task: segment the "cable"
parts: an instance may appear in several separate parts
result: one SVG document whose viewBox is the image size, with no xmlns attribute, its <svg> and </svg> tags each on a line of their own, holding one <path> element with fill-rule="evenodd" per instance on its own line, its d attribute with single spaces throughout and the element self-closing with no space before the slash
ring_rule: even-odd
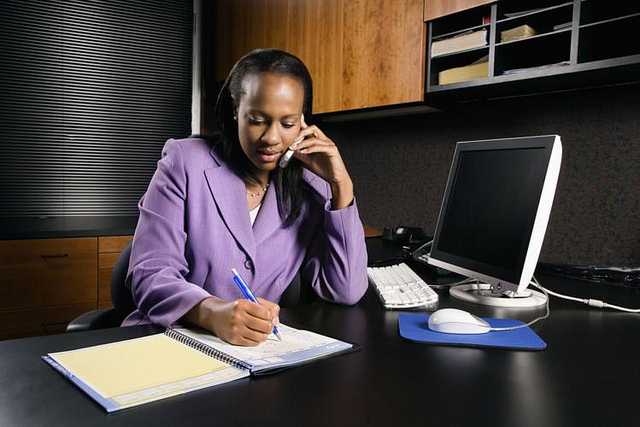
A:
<svg viewBox="0 0 640 427">
<path fill-rule="evenodd" d="M 530 285 L 535 287 L 544 293 L 547 299 L 545 306 L 546 306 L 546 311 L 545 315 L 536 318 L 529 322 L 528 323 L 512 327 L 498 328 L 491 328 L 490 331 L 508 331 L 528 327 L 536 323 L 549 317 L 550 316 L 549 295 L 552 295 L 559 298 L 581 303 L 598 308 L 608 308 L 621 311 L 633 313 L 640 313 L 640 309 L 635 309 L 614 305 L 598 299 L 591 299 L 593 298 L 586 299 L 574 297 L 558 293 L 547 289 L 541 285 L 535 277 L 533 277 Z"/>
<path fill-rule="evenodd" d="M 607 302 L 597 299 L 586 299 L 578 298 L 561 294 L 547 289 L 541 286 L 535 279 L 531 283 L 531 284 L 542 291 L 546 294 L 550 294 L 559 298 L 579 302 L 588 305 L 592 307 L 601 308 L 610 308 L 616 310 L 633 313 L 640 313 L 640 309 L 635 309 L 623 307 L 607 303 Z"/>
<path fill-rule="evenodd" d="M 490 331 L 508 331 L 528 327 L 536 323 L 549 317 L 550 315 L 549 296 L 548 292 L 545 288 L 541 287 L 535 278 L 529 284 L 537 287 L 545 294 L 546 298 L 546 302 L 545 307 L 546 307 L 546 311 L 545 315 L 536 318 L 525 324 L 520 325 L 511 327 L 491 328 Z"/>
</svg>

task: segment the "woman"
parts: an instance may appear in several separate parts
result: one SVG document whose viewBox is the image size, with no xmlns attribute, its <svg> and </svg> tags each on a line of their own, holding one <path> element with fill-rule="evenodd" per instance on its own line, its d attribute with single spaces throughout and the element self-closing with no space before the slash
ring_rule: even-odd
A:
<svg viewBox="0 0 640 427">
<path fill-rule="evenodd" d="M 150 322 L 165 326 L 184 321 L 204 328 L 230 343 L 241 345 L 255 345 L 265 340 L 278 320 L 278 300 L 298 272 L 322 299 L 339 303 L 355 304 L 367 289 L 366 265 L 367 261 L 363 230 L 354 199 L 352 182 L 335 144 L 317 126 L 308 126 L 303 117 L 310 117 L 312 102 L 311 78 L 304 64 L 293 55 L 273 49 L 251 51 L 233 67 L 218 97 L 216 116 L 222 134 L 214 145 L 200 138 L 167 141 L 148 189 L 139 204 L 140 215 L 134 238 L 128 276 L 137 309 L 122 324 L 129 325 Z M 259 305 L 245 300 L 232 281 L 232 268 L 237 269 L 259 300 Z M 288 167 L 278 168 L 278 162 L 289 146 L 295 151 Z"/>
</svg>

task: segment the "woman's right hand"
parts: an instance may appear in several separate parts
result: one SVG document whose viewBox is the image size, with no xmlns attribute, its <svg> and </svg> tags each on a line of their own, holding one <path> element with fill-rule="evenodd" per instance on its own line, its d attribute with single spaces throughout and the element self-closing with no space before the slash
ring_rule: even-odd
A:
<svg viewBox="0 0 640 427">
<path fill-rule="evenodd" d="M 253 346 L 265 341 L 278 321 L 279 305 L 258 297 L 259 305 L 244 299 L 225 301 L 215 297 L 210 297 L 203 300 L 193 308 L 185 315 L 185 319 L 194 324 L 210 331 L 220 338 L 234 345 Z"/>
</svg>

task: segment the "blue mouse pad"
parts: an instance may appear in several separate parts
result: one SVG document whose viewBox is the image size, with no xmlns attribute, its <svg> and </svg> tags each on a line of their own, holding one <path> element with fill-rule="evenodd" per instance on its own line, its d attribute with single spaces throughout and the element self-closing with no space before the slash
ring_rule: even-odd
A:
<svg viewBox="0 0 640 427">
<path fill-rule="evenodd" d="M 429 314 L 423 313 L 399 313 L 399 332 L 403 338 L 414 341 L 434 344 L 473 347 L 487 347 L 526 350 L 544 350 L 547 345 L 531 328 L 526 327 L 508 331 L 493 331 L 482 334 L 450 334 L 432 331 L 428 327 Z M 509 319 L 482 318 L 493 327 L 509 327 L 523 325 L 521 321 Z"/>
</svg>

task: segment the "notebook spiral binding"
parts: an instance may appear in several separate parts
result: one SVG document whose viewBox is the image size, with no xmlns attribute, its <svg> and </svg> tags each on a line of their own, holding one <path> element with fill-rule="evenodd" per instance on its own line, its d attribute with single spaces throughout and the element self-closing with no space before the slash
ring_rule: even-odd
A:
<svg viewBox="0 0 640 427">
<path fill-rule="evenodd" d="M 241 369 L 250 369 L 250 366 L 242 361 L 228 355 L 210 347 L 190 337 L 184 335 L 179 332 L 172 329 L 167 329 L 164 334 L 177 341 L 201 352 L 208 356 Z"/>
</svg>

